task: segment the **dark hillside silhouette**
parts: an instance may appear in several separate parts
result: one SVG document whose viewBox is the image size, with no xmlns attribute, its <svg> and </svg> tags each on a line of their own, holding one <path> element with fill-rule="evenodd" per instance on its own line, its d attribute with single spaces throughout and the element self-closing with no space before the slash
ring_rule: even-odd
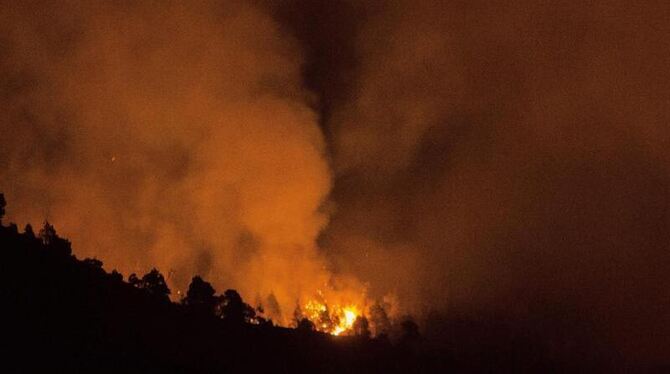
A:
<svg viewBox="0 0 670 374">
<path fill-rule="evenodd" d="M 67 372 L 162 373 L 263 372 L 282 373 L 293 372 L 332 373 L 355 372 L 544 372 L 617 371 L 615 352 L 593 348 L 607 346 L 595 344 L 589 335 L 590 327 L 576 322 L 572 325 L 556 325 L 552 319 L 514 320 L 499 316 L 435 316 L 424 320 L 422 332 L 414 321 L 407 319 L 400 323 L 392 323 L 381 305 L 372 305 L 368 317 L 358 317 L 353 326 L 354 335 L 336 337 L 315 331 L 315 324 L 304 317 L 298 306 L 294 314 L 295 328 L 278 327 L 245 302 L 237 291 L 229 289 L 219 295 L 209 282 L 195 275 L 185 296 L 179 303 L 169 300 L 170 291 L 160 270 L 153 269 L 142 277 L 132 273 L 126 282 L 117 270 L 107 274 L 100 259 L 78 259 L 73 255 L 69 240 L 59 237 L 53 225 L 46 221 L 37 236 L 29 224 L 21 234 L 15 225 L 0 225 L 0 295 L 3 324 L 0 372 Z M 4 217 L 5 199 L 0 193 L 0 219 Z"/>
<path fill-rule="evenodd" d="M 34 372 L 47 369 L 51 372 L 181 372 L 185 373 L 210 372 L 304 372 L 396 371 L 402 365 L 389 342 L 357 337 L 336 337 L 312 331 L 307 332 L 274 326 L 243 301 L 237 290 L 228 290 L 219 296 L 211 285 L 198 276 L 194 277 L 185 298 L 179 303 L 170 302 L 170 292 L 161 273 L 155 268 L 142 277 L 132 274 L 126 283 L 119 272 L 106 273 L 99 259 L 78 260 L 72 253 L 70 242 L 58 235 L 53 225 L 46 222 L 36 237 L 30 225 L 20 234 L 15 225 L 0 225 L 0 297 L 5 325 L 0 372 Z M 5 197 L 0 194 L 0 219 L 4 215 Z"/>
</svg>

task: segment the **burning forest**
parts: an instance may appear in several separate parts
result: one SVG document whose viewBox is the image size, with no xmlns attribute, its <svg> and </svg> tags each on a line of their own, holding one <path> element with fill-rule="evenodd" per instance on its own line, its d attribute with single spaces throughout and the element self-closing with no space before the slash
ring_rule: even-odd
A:
<svg viewBox="0 0 670 374">
<path fill-rule="evenodd" d="M 368 311 L 357 305 L 340 306 L 328 302 L 323 293 L 296 307 L 291 328 L 277 326 L 261 305 L 251 307 L 234 288 L 218 294 L 214 287 L 200 276 L 193 276 L 186 292 L 173 295 L 163 274 L 155 268 L 142 276 L 132 273 L 125 279 L 116 269 L 109 273 L 103 269 L 103 262 L 94 258 L 79 259 L 74 255 L 70 241 L 59 236 L 54 226 L 46 221 L 37 234 L 29 223 L 21 233 L 15 224 L 4 225 L 2 221 L 6 201 L 0 193 L 0 246 L 4 249 L 0 266 L 0 297 L 8 304 L 6 316 L 14 322 L 5 331 L 5 335 L 12 343 L 3 353 L 2 369 L 7 372 L 40 370 L 46 362 L 51 369 L 109 372 L 125 371 L 196 372 L 284 369 L 302 371 L 334 371 L 349 370 L 395 371 L 413 366 L 413 359 L 408 346 L 417 341 L 416 324 L 406 321 L 401 325 L 390 320 L 381 305 L 377 304 Z M 19 358 L 28 344 L 41 354 L 42 360 L 27 362 Z M 361 351 L 353 354 L 342 350 L 342 344 Z M 336 362 L 327 362 L 318 357 L 328 353 Z M 255 354 L 264 354 L 264 361 L 255 360 Z M 399 353 L 407 356 L 401 360 L 390 355 Z M 182 346 L 188 340 L 189 347 Z"/>
<path fill-rule="evenodd" d="M 18 263 L 4 266 L 13 277 L 27 272 L 48 285 L 6 277 L 7 304 L 34 335 L 46 339 L 41 353 L 64 342 L 91 362 L 127 356 L 136 372 L 163 360 L 189 371 L 213 372 L 225 367 L 223 356 L 254 363 L 252 352 L 270 355 L 279 371 L 299 370 L 301 353 L 318 369 L 353 367 L 352 371 L 475 371 L 609 371 L 642 372 L 670 368 L 670 222 L 668 213 L 670 182 L 670 75 L 670 6 L 664 1 L 518 1 L 514 2 L 411 0 L 305 0 L 85 1 L 0 1 L 0 189 L 8 204 L 2 212 L 6 248 Z M 31 312 L 31 307 L 59 309 L 73 331 L 51 325 L 59 322 Z M 215 341 L 223 335 L 230 353 L 198 366 L 196 357 L 218 355 Z M 235 306 L 242 331 L 223 321 L 228 304 Z M 130 300 L 137 303 L 141 316 L 134 322 Z M 125 349 L 121 341 L 135 339 L 142 342 Z M 16 229 L 47 221 L 39 230 Z M 52 294 L 30 299 L 42 287 Z M 165 340 L 153 349 L 151 334 Z M 72 291 L 91 302 L 66 297 Z M 26 333 L 14 337 L 30 346 Z M 81 371 L 71 353 L 72 371 Z M 161 301 L 149 297 L 155 286 Z"/>
</svg>

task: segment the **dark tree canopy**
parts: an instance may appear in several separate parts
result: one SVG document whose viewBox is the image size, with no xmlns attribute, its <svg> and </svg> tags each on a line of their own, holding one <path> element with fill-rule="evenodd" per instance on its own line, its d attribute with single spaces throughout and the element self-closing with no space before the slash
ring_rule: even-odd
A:
<svg viewBox="0 0 670 374">
<path fill-rule="evenodd" d="M 146 290 L 153 295 L 164 299 L 169 300 L 170 291 L 165 280 L 163 276 L 157 269 L 153 268 L 150 272 L 144 275 L 141 280 L 141 288 Z"/>
<path fill-rule="evenodd" d="M 352 327 L 354 335 L 369 338 L 371 334 L 370 332 L 368 319 L 364 316 L 358 316 L 354 322 Z"/>
<path fill-rule="evenodd" d="M 128 278 L 128 283 L 133 286 L 139 288 L 141 288 L 141 281 L 137 276 L 135 273 L 131 273 Z"/>
<path fill-rule="evenodd" d="M 205 281 L 199 276 L 193 277 L 185 298 L 184 301 L 187 304 L 204 304 L 216 301 L 215 294 L 215 290 L 210 283 Z"/>
<path fill-rule="evenodd" d="M 303 318 L 298 321 L 296 328 L 298 331 L 307 332 L 311 332 L 315 331 L 315 326 L 313 322 L 306 318 Z"/>
<path fill-rule="evenodd" d="M 151 294 L 159 298 L 170 301 L 169 300 L 170 291 L 163 276 L 158 270 L 154 268 L 140 279 L 138 277 L 135 273 L 129 274 L 128 283 L 133 286 L 147 291 Z"/>
<path fill-rule="evenodd" d="M 243 301 L 241 297 L 237 291 L 232 289 L 227 289 L 222 296 L 223 303 L 222 308 L 223 319 L 233 324 L 242 324 L 249 321 L 255 317 L 255 313 L 254 309 L 245 303 Z"/>
<path fill-rule="evenodd" d="M 28 223 L 25 227 L 24 232 L 25 236 L 32 240 L 36 239 L 36 236 L 33 229 L 32 225 Z"/>
<path fill-rule="evenodd" d="M 43 228 L 39 231 L 39 237 L 43 244 L 45 246 L 49 248 L 55 252 L 62 255 L 70 256 L 72 252 L 71 247 L 71 243 L 66 239 L 60 238 L 57 234 L 54 226 L 45 220 Z"/>
<path fill-rule="evenodd" d="M 215 294 L 215 290 L 210 283 L 205 281 L 199 276 L 194 276 L 192 280 L 186 295 L 182 302 L 185 305 L 199 312 L 213 314 L 219 299 Z"/>
<path fill-rule="evenodd" d="M 405 343 L 410 343 L 416 340 L 420 337 L 419 328 L 416 322 L 409 318 L 408 318 L 401 323 L 401 341 Z"/>
<path fill-rule="evenodd" d="M 378 302 L 374 303 L 370 309 L 370 320 L 374 328 L 375 335 L 389 334 L 391 327 L 391 323 L 387 313 L 384 307 Z"/>
<path fill-rule="evenodd" d="M 52 225 L 47 221 L 45 221 L 43 227 L 40 231 L 39 233 L 39 237 L 42 241 L 44 245 L 49 245 L 54 242 L 57 237 L 56 231 L 53 225 Z"/>
</svg>

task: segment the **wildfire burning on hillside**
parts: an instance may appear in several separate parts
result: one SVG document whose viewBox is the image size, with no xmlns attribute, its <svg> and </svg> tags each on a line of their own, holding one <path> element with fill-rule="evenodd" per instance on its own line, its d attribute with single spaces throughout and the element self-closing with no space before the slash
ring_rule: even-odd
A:
<svg viewBox="0 0 670 374">
<path fill-rule="evenodd" d="M 247 3 L 205 3 L 172 3 L 160 8 L 144 2 L 131 6 L 108 3 L 39 10 L 36 15 L 30 5 L 16 4 L 0 11 L 0 28 L 12 52 L 12 64 L 1 67 L 10 80 L 25 81 L 30 94 L 16 93 L 26 105 L 0 104 L 4 114 L 0 120 L 4 133 L 17 134 L 17 141 L 0 155 L 9 167 L 4 170 L 1 187 L 20 207 L 11 218 L 21 224 L 51 219 L 62 234 L 71 239 L 79 257 L 100 257 L 108 270 L 116 269 L 125 274 L 144 273 L 155 267 L 168 274 L 169 288 L 183 291 L 194 274 L 204 277 L 218 289 L 235 288 L 247 300 L 260 299 L 276 324 L 289 325 L 294 305 L 337 276 L 330 271 L 329 261 L 320 250 L 316 240 L 329 221 L 329 194 L 332 187 L 332 173 L 326 155 L 326 143 L 308 93 L 302 85 L 300 50 L 291 38 L 281 36 L 279 26 L 265 10 Z M 328 291 L 329 326 L 318 329 L 339 334 L 350 328 L 362 308 L 351 309 Z M 59 149 L 49 166 L 26 161 L 41 158 L 38 153 Z M 34 156 L 25 156 L 26 144 L 42 140 Z M 35 195 L 30 186 L 48 186 Z M 358 287 L 338 287 L 351 295 Z M 50 52 L 55 49 L 67 52 L 54 57 Z M 43 56 L 32 55 L 33 50 L 45 51 Z M 49 48 L 56 39 L 60 43 L 57 49 Z M 52 25 L 43 20 L 60 20 Z"/>
<path fill-rule="evenodd" d="M 504 2 L 410 1 L 87 1 L 59 1 L 4 1 L 0 11 L 0 189 L 13 204 L 5 217 L 20 226 L 49 220 L 72 244 L 78 258 L 99 257 L 107 271 L 143 274 L 155 267 L 165 274 L 174 298 L 198 274 L 218 290 L 233 289 L 276 324 L 289 327 L 304 319 L 318 331 L 343 336 L 370 322 L 372 336 L 389 316 L 453 313 L 520 314 L 557 305 L 594 322 L 624 353 L 665 358 L 670 341 L 669 235 L 670 144 L 670 57 L 667 1 L 636 6 L 630 2 Z M 403 303 L 378 308 L 376 301 L 391 292 Z"/>
<path fill-rule="evenodd" d="M 357 318 L 363 317 L 362 311 L 360 307 L 356 305 L 331 305 L 315 300 L 309 300 L 304 306 L 304 317 L 311 321 L 314 325 L 316 330 L 334 335 L 338 335 L 351 333 Z"/>
<path fill-rule="evenodd" d="M 292 322 L 284 322 L 285 325 L 299 326 L 301 322 L 308 321 L 311 329 L 336 336 L 361 335 L 368 336 L 377 336 L 390 333 L 393 324 L 401 320 L 399 312 L 401 307 L 394 294 L 388 294 L 380 300 L 368 297 L 365 288 L 361 289 L 352 284 L 335 290 L 331 288 L 317 290 L 315 294 L 300 301 L 296 307 L 293 315 Z"/>
</svg>

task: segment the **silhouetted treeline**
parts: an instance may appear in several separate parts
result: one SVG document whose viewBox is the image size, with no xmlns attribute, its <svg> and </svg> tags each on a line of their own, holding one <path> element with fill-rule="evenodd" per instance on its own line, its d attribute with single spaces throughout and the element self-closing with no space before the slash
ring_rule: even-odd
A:
<svg viewBox="0 0 670 374">
<path fill-rule="evenodd" d="M 220 294 L 204 279 L 195 275 L 182 301 L 170 302 L 170 291 L 162 274 L 156 268 L 141 276 L 130 274 L 127 283 L 119 272 L 106 273 L 99 259 L 78 260 L 73 254 L 70 242 L 58 236 L 55 228 L 46 221 L 38 233 L 28 224 L 21 233 L 15 224 L 3 224 L 6 200 L 0 193 L 0 297 L 3 322 L 0 373 L 23 372 L 171 372 L 194 373 L 229 372 L 392 372 L 568 372 L 627 371 L 614 352 L 606 351 L 607 344 L 595 341 L 590 327 L 575 319 L 541 317 L 546 314 L 567 312 L 544 305 L 546 310 L 534 313 L 535 320 L 514 320 L 503 316 L 462 314 L 432 316 L 423 321 L 421 335 L 416 323 L 408 319 L 397 325 L 395 333 L 384 309 L 380 305 L 372 306 L 368 316 L 383 333 L 370 339 L 370 327 L 366 318 L 357 319 L 353 327 L 356 336 L 336 337 L 314 331 L 314 324 L 296 311 L 296 329 L 275 326 L 262 312 L 249 306 L 235 290 L 229 289 Z M 386 336 L 389 332 L 396 337 L 392 344 Z"/>
<path fill-rule="evenodd" d="M 55 228 L 46 221 L 37 234 L 29 224 L 21 234 L 15 224 L 3 225 L 5 199 L 0 193 L 0 297 L 3 307 L 3 345 L 0 372 L 35 372 L 43 370 L 54 372 L 254 372 L 262 370 L 276 372 L 350 372 L 354 371 L 379 372 L 400 371 L 406 364 L 398 350 L 385 339 L 370 339 L 364 330 L 361 337 L 335 337 L 308 329 L 292 329 L 275 326 L 259 312 L 244 302 L 237 291 L 230 289 L 218 295 L 212 285 L 198 276 L 194 277 L 184 298 L 178 304 L 170 301 L 170 291 L 162 274 L 156 268 L 142 276 L 131 274 L 126 282 L 118 271 L 107 273 L 98 259 L 79 260 L 73 255 L 70 242 L 58 236 Z"/>
</svg>

